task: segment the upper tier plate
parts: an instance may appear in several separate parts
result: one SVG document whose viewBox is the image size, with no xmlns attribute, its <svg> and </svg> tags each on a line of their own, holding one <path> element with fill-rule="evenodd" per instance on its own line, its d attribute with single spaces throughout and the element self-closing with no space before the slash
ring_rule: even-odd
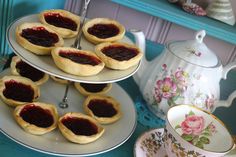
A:
<svg viewBox="0 0 236 157">
<path fill-rule="evenodd" d="M 127 78 L 133 75 L 138 69 L 140 65 L 140 63 L 137 65 L 130 68 L 129 69 L 120 71 L 121 70 L 113 70 L 106 68 L 105 68 L 98 74 L 94 76 L 84 77 L 77 76 L 66 73 L 57 68 L 51 56 L 39 56 L 32 53 L 22 47 L 17 43 L 15 35 L 15 31 L 17 26 L 24 22 L 39 22 L 37 13 L 33 15 L 29 15 L 18 19 L 9 25 L 7 32 L 7 39 L 10 46 L 15 53 L 16 54 L 21 57 L 22 61 L 23 60 L 32 66 L 42 71 L 51 75 L 72 81 L 78 82 L 91 83 L 110 83 L 119 81 Z M 83 36 L 81 42 L 82 49 L 94 51 L 94 44 L 89 43 Z M 73 43 L 75 39 L 76 38 L 73 38 L 69 39 L 64 39 L 64 46 L 66 47 L 70 47 Z M 124 42 L 132 44 L 131 40 L 125 36 L 120 42 Z"/>
</svg>

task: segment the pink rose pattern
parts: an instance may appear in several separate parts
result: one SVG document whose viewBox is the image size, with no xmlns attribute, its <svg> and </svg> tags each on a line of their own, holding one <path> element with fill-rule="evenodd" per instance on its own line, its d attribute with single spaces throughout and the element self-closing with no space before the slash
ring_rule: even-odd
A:
<svg viewBox="0 0 236 157">
<path fill-rule="evenodd" d="M 177 87 L 175 83 L 170 79 L 172 78 L 167 77 L 162 80 L 158 80 L 156 83 L 155 91 L 157 91 L 157 94 L 164 98 L 168 99 L 172 97 L 176 94 Z"/>
<path fill-rule="evenodd" d="M 214 95 L 210 96 L 212 97 L 208 96 L 207 95 L 207 99 L 205 101 L 205 105 L 207 109 L 213 110 L 214 105 L 215 101 Z"/>
<path fill-rule="evenodd" d="M 185 134 L 189 135 L 193 134 L 191 135 L 200 135 L 202 132 L 204 128 L 204 124 L 205 122 L 203 118 L 203 117 L 198 116 L 194 115 L 192 115 L 188 116 L 190 115 L 186 116 L 185 122 L 184 120 L 181 124 L 182 133 L 183 132 Z"/>
<path fill-rule="evenodd" d="M 174 99 L 175 99 L 179 96 L 187 89 L 188 85 L 188 74 L 179 68 L 178 67 L 177 71 L 169 76 L 164 77 L 163 80 L 157 80 L 154 89 L 154 97 L 157 103 L 159 103 L 163 100 L 161 99 L 167 99 L 170 106 L 173 102 L 174 104 Z M 166 73 L 167 73 L 167 65 L 163 63 L 162 68 L 163 72 Z"/>
<path fill-rule="evenodd" d="M 209 137 L 213 135 L 213 134 L 217 132 L 215 125 L 212 122 L 205 127 L 205 121 L 203 117 L 195 115 L 194 112 L 191 111 L 188 115 L 185 116 L 185 120 L 179 125 L 176 126 L 175 129 L 181 129 L 182 133 L 181 137 L 185 139 L 185 140 L 198 147 L 204 149 L 204 145 L 210 143 L 210 141 Z"/>
<path fill-rule="evenodd" d="M 154 91 L 153 93 L 155 102 L 153 103 L 158 105 L 163 99 L 167 100 L 168 105 L 171 106 L 176 104 L 175 101 L 184 96 L 184 92 L 186 92 L 188 88 L 189 87 L 193 86 L 191 83 L 189 74 L 180 68 L 176 68 L 178 69 L 174 72 L 172 71 L 168 72 L 167 66 L 168 65 L 164 64 L 162 66 L 162 78 L 164 79 L 157 80 L 154 86 Z M 206 95 L 202 93 L 201 94 L 203 103 L 205 103 L 205 109 L 212 111 L 214 107 L 215 99 L 214 95 Z M 200 79 L 200 77 L 198 77 L 194 76 L 195 79 Z M 198 98 L 199 94 L 198 96 L 197 94 L 195 98 Z"/>
<path fill-rule="evenodd" d="M 175 76 L 176 82 L 178 87 L 182 92 L 186 90 L 188 85 L 187 79 L 188 77 L 188 73 L 187 73 L 182 70 L 179 70 L 175 72 Z"/>
</svg>

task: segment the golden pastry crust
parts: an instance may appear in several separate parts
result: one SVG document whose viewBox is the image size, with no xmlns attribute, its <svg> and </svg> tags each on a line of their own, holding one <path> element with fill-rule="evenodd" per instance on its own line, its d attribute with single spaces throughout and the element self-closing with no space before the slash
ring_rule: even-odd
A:
<svg viewBox="0 0 236 157">
<path fill-rule="evenodd" d="M 42 135 L 49 132 L 53 130 L 57 127 L 58 115 L 57 110 L 55 106 L 56 105 L 50 104 L 39 102 L 32 102 L 34 103 L 29 103 L 22 105 L 16 107 L 13 113 L 14 117 L 16 121 L 26 132 L 36 135 Z M 31 106 L 33 105 L 39 107 L 47 111 L 49 111 L 53 119 L 53 123 L 50 126 L 46 127 L 41 127 L 34 124 L 32 124 L 24 120 L 21 115 L 20 116 L 22 110 L 26 108 L 24 107 Z"/>
<path fill-rule="evenodd" d="M 96 54 L 90 51 L 80 50 L 74 48 L 68 47 L 60 47 L 53 49 L 51 53 L 53 58 L 54 62 L 58 68 L 67 73 L 79 76 L 90 76 L 98 74 L 104 67 L 105 64 L 96 56 Z M 59 55 L 61 52 L 65 53 L 78 55 L 77 58 L 79 58 L 78 56 L 86 57 L 87 60 L 90 59 L 96 64 L 92 65 L 89 63 L 86 62 L 85 64 L 72 61 L 71 59 L 68 59 Z"/>
<path fill-rule="evenodd" d="M 78 33 L 80 25 L 80 17 L 68 11 L 64 10 L 57 9 L 53 9 L 51 10 L 46 10 L 40 13 L 39 16 L 40 22 L 46 25 L 52 29 L 56 32 L 63 38 L 70 38 L 75 37 Z M 51 24 L 46 21 L 45 17 L 48 13 L 50 15 L 55 14 L 59 14 L 61 16 L 69 19 L 76 23 L 77 27 L 75 30 L 74 30 L 67 28 L 59 27 Z M 56 16 L 55 17 L 56 19 Z"/>
<path fill-rule="evenodd" d="M 140 61 L 143 55 L 139 48 L 134 45 L 119 42 L 115 42 L 113 43 L 102 43 L 98 45 L 95 47 L 95 51 L 99 58 L 104 62 L 106 67 L 117 70 L 125 70 L 133 66 L 138 64 Z M 120 61 L 112 58 L 106 55 L 102 52 L 104 48 L 115 47 L 119 47 L 119 46 L 134 50 L 134 51 L 138 53 L 133 57 L 127 60 L 122 60 Z"/>
<path fill-rule="evenodd" d="M 3 92 L 6 88 L 5 83 L 11 81 L 15 81 L 31 87 L 34 92 L 33 98 L 32 102 L 36 101 L 39 98 L 40 94 L 40 89 L 34 82 L 27 78 L 19 76 L 3 76 L 5 77 L 1 78 L 0 83 L 0 96 L 3 101 L 10 106 L 15 107 L 19 105 L 21 105 L 27 103 L 31 103 L 29 102 L 25 102 L 11 99 L 4 96 Z"/>
<path fill-rule="evenodd" d="M 88 116 L 81 113 L 80 113 L 70 112 L 72 113 L 68 113 L 63 116 L 59 118 L 58 125 L 61 132 L 64 137 L 70 141 L 75 143 L 82 144 L 86 144 L 92 142 L 96 140 L 102 136 L 105 130 L 96 120 L 91 117 Z M 62 123 L 62 120 L 68 117 L 72 117 L 81 119 L 85 119 L 89 121 L 92 125 L 93 123 L 97 128 L 97 132 L 96 134 L 88 135 L 80 135 L 76 134 L 73 132 Z"/>
<path fill-rule="evenodd" d="M 83 104 L 83 107 L 86 113 L 95 119 L 101 124 L 108 124 L 113 123 L 117 121 L 121 118 L 122 114 L 121 109 L 120 111 L 120 106 L 119 102 L 118 102 L 113 98 L 109 96 L 101 95 L 89 95 L 85 100 Z M 100 100 L 108 102 L 110 105 L 111 103 L 114 110 L 115 108 L 116 113 L 114 115 L 110 116 L 99 116 L 95 115 L 95 114 L 89 107 L 89 103 L 93 100 Z M 105 107 L 103 106 L 102 106 L 103 108 Z M 99 105 L 98 103 L 97 105 Z"/>
<path fill-rule="evenodd" d="M 86 96 L 94 94 L 106 94 L 109 90 L 110 92 L 111 87 L 112 89 L 112 84 L 111 83 L 107 83 L 105 87 L 100 91 L 96 92 L 92 92 L 87 90 L 83 87 L 82 88 L 81 83 L 77 82 L 75 82 L 74 85 L 77 90 L 83 95 Z"/>
<path fill-rule="evenodd" d="M 12 59 L 10 66 L 11 70 L 11 73 L 14 75 L 18 75 L 23 77 L 27 77 L 26 76 L 22 76 L 19 72 L 19 69 L 16 68 L 16 66 L 19 62 L 23 62 L 25 61 L 21 60 L 21 58 L 17 56 L 14 56 Z M 35 85 L 41 85 L 47 82 L 47 81 L 49 77 L 49 75 L 45 73 L 44 73 L 43 77 L 36 81 L 33 81 L 37 84 Z"/>
<path fill-rule="evenodd" d="M 47 26 L 40 23 L 23 23 L 17 27 L 16 30 L 16 41 L 23 47 L 33 53 L 37 55 L 50 55 L 51 50 L 55 47 L 63 46 L 64 45 L 64 41 L 62 37 L 61 37 L 54 31 Z M 47 47 L 34 44 L 30 42 L 25 38 L 21 35 L 23 30 L 28 28 L 32 29 L 41 28 L 46 29 L 48 32 L 53 33 L 58 37 L 58 41 L 51 46 Z"/>
<path fill-rule="evenodd" d="M 51 78 L 56 82 L 63 84 L 68 84 L 70 82 L 67 80 L 63 79 L 50 75 Z"/>
<path fill-rule="evenodd" d="M 106 18 L 95 18 L 93 19 L 92 19 L 86 22 L 83 28 L 82 28 L 84 36 L 85 36 L 87 40 L 95 44 L 101 43 L 104 42 L 112 42 L 120 40 L 124 37 L 125 31 L 125 27 L 117 21 L 112 19 Z M 91 27 L 95 25 L 96 24 L 112 24 L 116 26 L 119 30 L 119 33 L 116 35 L 111 37 L 105 38 L 100 38 L 96 36 L 89 33 L 88 30 Z"/>
</svg>

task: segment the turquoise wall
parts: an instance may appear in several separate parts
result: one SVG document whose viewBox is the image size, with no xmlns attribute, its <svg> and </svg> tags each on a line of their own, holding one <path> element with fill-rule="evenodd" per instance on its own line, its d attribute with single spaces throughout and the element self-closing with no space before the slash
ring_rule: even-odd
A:
<svg viewBox="0 0 236 157">
<path fill-rule="evenodd" d="M 12 54 L 12 50 L 9 47 L 6 38 L 6 30 L 9 24 L 16 19 L 23 16 L 31 14 L 35 14 L 39 13 L 44 10 L 51 9 L 63 9 L 66 0 L 0 0 L 0 71 L 2 66 L 7 59 L 10 54 Z"/>
<path fill-rule="evenodd" d="M 13 17 L 14 19 L 25 15 L 36 13 L 38 13 L 44 10 L 49 9 L 62 9 L 64 8 L 65 0 L 13 0 Z"/>
</svg>

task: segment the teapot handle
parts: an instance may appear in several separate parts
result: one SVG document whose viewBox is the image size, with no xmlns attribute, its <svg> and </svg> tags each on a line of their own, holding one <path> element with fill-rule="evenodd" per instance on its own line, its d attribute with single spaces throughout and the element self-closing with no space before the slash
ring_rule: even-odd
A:
<svg viewBox="0 0 236 157">
<path fill-rule="evenodd" d="M 222 78 L 225 79 L 227 79 L 227 75 L 230 70 L 234 68 L 236 68 L 236 61 L 230 63 L 224 67 L 223 68 Z"/>
<path fill-rule="evenodd" d="M 220 106 L 229 107 L 232 103 L 234 99 L 235 97 L 236 99 L 236 89 L 234 92 L 230 94 L 227 100 L 220 100 L 217 104 L 216 106 L 218 107 Z M 234 68 L 236 68 L 236 61 L 234 62 L 232 62 L 227 65 L 224 67 L 223 68 L 222 77 L 223 79 L 227 79 L 227 75 L 230 70 Z"/>
<path fill-rule="evenodd" d="M 144 54 L 144 56 L 143 56 L 141 61 L 141 65 L 139 69 L 136 73 L 137 74 L 133 75 L 134 81 L 138 84 L 140 84 L 142 75 L 143 75 L 145 71 L 148 64 L 148 62 L 146 58 L 145 53 L 146 44 L 145 37 L 144 33 L 140 30 L 134 29 L 129 29 L 129 32 L 133 34 L 135 38 L 135 43 Z"/>
<path fill-rule="evenodd" d="M 221 107 L 219 106 L 226 107 L 230 107 L 233 101 L 236 97 L 236 89 L 234 92 L 230 94 L 227 100 L 220 100 L 216 103 L 216 107 Z"/>
</svg>

